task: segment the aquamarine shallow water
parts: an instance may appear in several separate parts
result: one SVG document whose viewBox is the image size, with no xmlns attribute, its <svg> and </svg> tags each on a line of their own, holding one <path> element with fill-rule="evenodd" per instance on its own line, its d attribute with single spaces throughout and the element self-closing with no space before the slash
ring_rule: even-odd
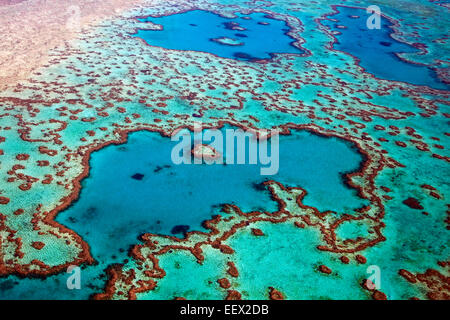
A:
<svg viewBox="0 0 450 320">
<path fill-rule="evenodd" d="M 176 143 L 156 133 L 143 131 L 130 134 L 128 142 L 120 146 L 112 145 L 92 154 L 90 162 L 91 167 L 90 176 L 83 181 L 79 200 L 57 216 L 56 220 L 77 232 L 89 243 L 93 257 L 98 261 L 99 265 L 85 268 L 82 274 L 84 283 L 91 286 L 78 291 L 67 290 L 65 284 L 67 275 L 63 274 L 43 280 L 22 280 L 14 285 L 15 277 L 10 277 L 0 283 L 6 290 L 0 290 L 0 296 L 10 299 L 26 296 L 34 299 L 53 298 L 62 299 L 87 298 L 102 285 L 102 271 L 111 263 L 124 262 L 129 246 L 138 243 L 138 236 L 145 232 L 170 234 L 175 225 L 188 225 L 195 230 L 203 230 L 201 223 L 219 212 L 221 204 L 230 203 L 238 205 L 243 211 L 259 210 L 276 211 L 276 202 L 271 201 L 268 191 L 256 186 L 267 179 L 273 179 L 289 186 L 301 186 L 310 192 L 304 200 L 304 204 L 316 206 L 321 210 L 333 209 L 344 213 L 346 209 L 358 208 L 366 203 L 356 196 L 356 191 L 344 186 L 342 173 L 356 171 L 363 157 L 349 144 L 334 138 L 326 138 L 304 131 L 293 132 L 292 136 L 280 136 L 280 172 L 274 176 L 261 176 L 259 165 L 174 165 L 171 160 L 171 151 Z M 142 180 L 133 179 L 134 174 L 143 174 Z"/>
<path fill-rule="evenodd" d="M 289 26 L 283 21 L 271 18 L 262 13 L 254 13 L 247 15 L 236 13 L 237 18 L 227 18 L 207 11 L 196 10 L 178 14 L 160 17 L 149 17 L 138 20 L 145 22 L 150 22 L 164 26 L 162 31 L 148 30 L 138 30 L 135 36 L 142 38 L 150 45 L 175 50 L 185 50 L 207 52 L 222 57 L 240 60 L 270 59 L 274 53 L 280 53 L 301 54 L 303 51 L 292 45 L 295 39 L 285 34 L 289 31 Z M 235 40 L 231 42 L 238 45 L 221 44 L 210 39 L 218 39 L 223 37 Z M 230 28 L 231 24 L 238 24 L 242 29 Z"/>
<path fill-rule="evenodd" d="M 406 82 L 411 84 L 428 86 L 437 89 L 449 89 L 449 86 L 439 80 L 433 70 L 425 66 L 409 63 L 399 58 L 396 54 L 403 53 L 419 52 L 419 50 L 408 44 L 398 41 L 391 37 L 393 33 L 392 24 L 389 20 L 382 16 L 381 19 L 381 29 L 375 29 L 371 30 L 367 28 L 366 22 L 369 16 L 364 9 L 344 7 L 338 6 L 339 13 L 329 17 L 338 20 L 338 22 L 326 20 L 321 22 L 334 31 L 339 31 L 341 34 L 336 35 L 338 42 L 333 45 L 335 49 L 349 53 L 361 60 L 359 64 L 368 72 L 382 79 Z M 345 30 L 336 26 L 346 26 Z"/>
</svg>

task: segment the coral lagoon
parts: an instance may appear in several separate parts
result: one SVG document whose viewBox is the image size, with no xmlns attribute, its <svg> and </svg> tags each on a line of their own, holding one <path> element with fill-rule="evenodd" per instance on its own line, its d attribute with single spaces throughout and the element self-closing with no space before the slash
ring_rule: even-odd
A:
<svg viewBox="0 0 450 320">
<path fill-rule="evenodd" d="M 450 299 L 450 166 L 450 86 L 449 5 L 446 1 L 232 0 L 197 0 L 75 1 L 57 4 L 29 1 L 0 1 L 3 42 L 0 69 L 0 299 Z M 247 130 L 257 135 L 265 130 L 278 130 L 279 169 L 275 175 L 261 175 L 260 164 L 174 164 L 170 157 L 176 142 L 170 137 L 181 128 L 192 132 L 199 122 L 205 130 Z M 30 19 L 31 29 L 21 38 L 20 18 L 41 11 L 41 22 Z M 68 280 L 74 267 L 80 267 L 80 289 L 69 288 Z M 199 150 L 215 156 L 225 154 L 225 148 Z M 377 16 L 367 7 L 376 5 L 382 12 Z M 378 27 L 369 24 L 378 18 Z M 269 135 L 267 144 L 275 143 Z"/>
</svg>

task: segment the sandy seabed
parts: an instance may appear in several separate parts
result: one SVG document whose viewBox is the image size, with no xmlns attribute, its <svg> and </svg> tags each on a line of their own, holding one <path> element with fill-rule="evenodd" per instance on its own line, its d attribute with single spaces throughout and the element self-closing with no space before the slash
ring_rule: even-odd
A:
<svg viewBox="0 0 450 320">
<path fill-rule="evenodd" d="M 60 44 L 75 37 L 78 30 L 107 17 L 112 16 L 132 7 L 143 0 L 104 0 L 100 1 L 88 0 L 0 0 L 0 90 L 27 78 L 33 70 L 45 64 L 48 60 L 48 52 Z"/>
</svg>

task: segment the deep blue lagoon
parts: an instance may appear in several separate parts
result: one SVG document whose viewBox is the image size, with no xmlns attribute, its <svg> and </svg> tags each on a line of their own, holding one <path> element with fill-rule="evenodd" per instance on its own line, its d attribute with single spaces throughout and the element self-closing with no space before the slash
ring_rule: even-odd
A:
<svg viewBox="0 0 450 320">
<path fill-rule="evenodd" d="M 363 157 L 346 143 L 333 138 L 324 138 L 305 131 L 296 132 L 289 136 L 280 136 L 280 170 L 275 176 L 260 176 L 260 165 L 200 164 L 173 164 L 171 157 L 172 148 L 177 144 L 157 133 L 145 132 L 130 133 L 128 143 L 119 146 L 113 145 L 92 154 L 90 176 L 82 182 L 82 189 L 79 200 L 57 216 L 57 221 L 76 231 L 89 243 L 94 257 L 109 258 L 120 253 L 120 249 L 127 250 L 129 246 L 136 243 L 138 234 L 147 232 L 182 236 L 184 226 L 197 230 L 203 230 L 201 223 L 219 213 L 222 205 L 226 203 L 238 205 L 245 213 L 254 210 L 277 211 L 276 203 L 270 200 L 269 192 L 259 184 L 267 180 L 274 180 L 290 186 L 301 186 L 309 192 L 305 199 L 305 204 L 315 206 L 320 210 L 338 210 L 342 213 L 361 206 L 365 203 L 356 195 L 356 191 L 345 186 L 342 177 L 343 173 L 357 170 Z"/>
<path fill-rule="evenodd" d="M 138 235 L 149 232 L 183 237 L 184 226 L 191 230 L 203 230 L 202 222 L 219 213 L 222 205 L 226 203 L 238 205 L 245 213 L 254 210 L 277 211 L 276 202 L 270 200 L 270 193 L 260 184 L 267 180 L 275 180 L 289 187 L 302 187 L 310 193 L 302 201 L 307 205 L 315 206 L 320 210 L 339 210 L 338 214 L 347 213 L 368 203 L 357 196 L 356 191 L 347 187 L 343 181 L 343 174 L 357 170 L 363 158 L 351 144 L 341 140 L 319 136 L 306 131 L 294 131 L 288 136 L 280 136 L 279 149 L 279 173 L 273 176 L 260 176 L 261 165 L 201 164 L 189 164 L 173 165 L 171 157 L 172 149 L 177 143 L 155 132 L 141 131 L 129 134 L 128 143 L 120 145 L 111 145 L 93 153 L 90 160 L 90 175 L 82 181 L 82 187 L 79 199 L 68 208 L 57 215 L 56 221 L 75 231 L 90 245 L 91 253 L 99 265 L 83 267 L 82 276 L 83 290 L 67 290 L 66 285 L 67 274 L 62 273 L 44 280 L 36 279 L 26 279 L 19 281 L 13 276 L 0 281 L 0 291 L 9 299 L 27 298 L 32 299 L 87 299 L 91 293 L 100 292 L 105 280 L 104 269 L 110 264 L 123 262 L 131 245 L 138 244 Z"/>
<path fill-rule="evenodd" d="M 277 53 L 294 54 L 300 54 L 304 52 L 292 44 L 297 40 L 286 34 L 290 28 L 286 22 L 272 18 L 262 13 L 254 13 L 247 15 L 236 13 L 236 18 L 227 18 L 211 12 L 200 10 L 196 10 L 183 13 L 160 17 L 150 17 L 138 19 L 143 22 L 150 22 L 161 25 L 164 29 L 160 31 L 139 29 L 135 36 L 143 39 L 150 45 L 175 50 L 207 52 L 221 57 L 242 60 L 258 60 L 271 59 L 273 54 Z"/>
<path fill-rule="evenodd" d="M 416 85 L 422 85 L 437 89 L 448 89 L 447 85 L 439 80 L 434 71 L 426 66 L 410 63 L 399 58 L 396 54 L 401 53 L 408 53 L 419 52 L 419 49 L 405 43 L 398 41 L 391 37 L 393 33 L 392 24 L 389 20 L 382 16 L 381 19 L 381 29 L 368 29 L 366 22 L 369 16 L 364 9 L 344 7 L 338 6 L 339 13 L 329 17 L 338 20 L 337 22 L 328 20 L 324 20 L 322 23 L 334 31 L 339 31 L 341 34 L 336 35 L 338 42 L 334 44 L 334 48 L 351 54 L 361 60 L 359 64 L 368 72 L 382 79 L 404 82 Z M 343 26 L 346 28 L 340 28 L 337 26 Z"/>
</svg>

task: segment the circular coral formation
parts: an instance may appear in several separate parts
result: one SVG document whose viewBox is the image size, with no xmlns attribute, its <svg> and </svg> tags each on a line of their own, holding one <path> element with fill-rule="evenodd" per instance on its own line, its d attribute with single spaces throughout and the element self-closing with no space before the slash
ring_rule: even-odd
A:
<svg viewBox="0 0 450 320">
<path fill-rule="evenodd" d="M 276 289 L 272 287 L 270 287 L 269 290 L 269 299 L 272 300 L 284 300 L 284 296 L 281 292 Z"/>
<path fill-rule="evenodd" d="M 320 265 L 318 269 L 321 273 L 327 274 L 331 274 L 332 272 L 332 270 L 328 267 L 324 265 Z"/>
<path fill-rule="evenodd" d="M 403 205 L 404 204 L 413 209 L 417 209 L 420 210 L 424 209 L 424 208 L 416 198 L 410 197 L 403 201 Z"/>
<path fill-rule="evenodd" d="M 0 196 L 0 204 L 5 205 L 9 203 L 10 201 L 10 199 L 6 197 Z"/>
<path fill-rule="evenodd" d="M 264 236 L 264 232 L 263 234 L 262 230 L 256 228 L 252 228 L 251 230 L 253 235 L 256 236 Z"/>
<path fill-rule="evenodd" d="M 221 288 L 226 289 L 230 288 L 231 286 L 231 284 L 229 280 L 225 278 L 222 278 L 218 280 L 218 282 Z"/>
</svg>

